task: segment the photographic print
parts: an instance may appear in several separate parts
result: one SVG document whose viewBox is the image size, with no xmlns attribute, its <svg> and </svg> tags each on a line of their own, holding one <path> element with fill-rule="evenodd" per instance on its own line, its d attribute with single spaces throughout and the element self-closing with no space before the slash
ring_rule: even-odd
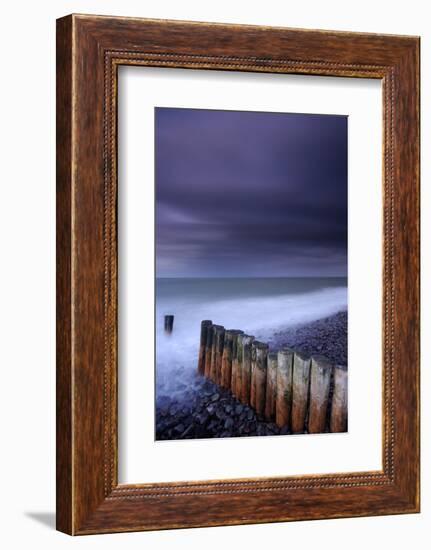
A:
<svg viewBox="0 0 431 550">
<path fill-rule="evenodd" d="M 155 440 L 197 439 L 347 432 L 348 332 L 347 283 L 347 192 L 348 116 L 337 115 L 192 109 L 159 107 L 155 109 L 156 283 L 156 403 Z"/>
</svg>

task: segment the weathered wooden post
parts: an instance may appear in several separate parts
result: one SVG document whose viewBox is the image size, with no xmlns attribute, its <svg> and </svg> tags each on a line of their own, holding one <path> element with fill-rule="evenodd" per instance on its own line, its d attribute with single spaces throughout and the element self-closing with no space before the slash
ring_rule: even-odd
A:
<svg viewBox="0 0 431 550">
<path fill-rule="evenodd" d="M 256 382 L 255 384 L 256 378 L 256 349 L 255 344 L 257 341 L 252 342 L 251 355 L 251 364 L 250 387 L 250 406 L 255 409 L 256 405 Z"/>
<path fill-rule="evenodd" d="M 212 331 L 213 335 L 212 340 L 211 365 L 209 378 L 216 384 L 216 369 L 218 342 L 218 331 L 222 328 L 220 325 L 216 325 L 212 324 Z"/>
<path fill-rule="evenodd" d="M 266 387 L 267 373 L 267 366 L 268 344 L 254 341 L 253 345 L 256 351 L 255 366 L 255 409 L 257 414 L 261 417 L 263 417 L 265 410 Z"/>
<path fill-rule="evenodd" d="M 293 351 L 288 348 L 278 351 L 277 358 L 276 395 L 276 424 L 281 428 L 285 426 L 290 427 L 290 418 L 292 395 L 292 381 L 293 359 Z"/>
<path fill-rule="evenodd" d="M 198 372 L 201 376 L 205 374 L 205 356 L 206 352 L 207 334 L 208 330 L 212 325 L 212 321 L 208 320 L 202 320 L 201 325 L 200 344 L 198 360 Z"/>
<path fill-rule="evenodd" d="M 233 395 L 235 395 L 236 385 L 236 375 L 238 363 L 237 358 L 237 341 L 239 334 L 237 334 L 233 336 L 232 343 L 232 358 L 231 379 L 231 391 Z"/>
<path fill-rule="evenodd" d="M 337 432 L 347 432 L 347 407 L 348 383 L 347 385 L 348 377 L 347 368 L 336 365 L 334 369 L 334 386 L 332 398 L 332 404 L 330 420 L 330 432 L 336 433 Z"/>
<path fill-rule="evenodd" d="M 232 377 L 233 346 L 234 339 L 242 332 L 238 330 L 225 330 L 224 345 L 222 360 L 221 386 L 227 389 L 231 389 Z"/>
<path fill-rule="evenodd" d="M 221 326 L 217 331 L 216 356 L 216 363 L 215 382 L 219 385 L 221 384 L 221 380 L 222 358 L 223 354 L 224 342 L 225 328 Z"/>
<path fill-rule="evenodd" d="M 222 358 L 221 375 L 221 382 L 220 384 L 222 388 L 230 389 L 231 376 L 232 358 L 232 341 L 233 337 L 232 330 L 225 330 L 224 343 Z"/>
<path fill-rule="evenodd" d="M 243 334 L 243 331 L 234 331 L 237 333 L 233 335 L 232 346 L 232 359 L 231 382 L 231 391 L 233 395 L 236 395 L 236 391 L 237 371 L 239 366 L 238 359 L 238 339 L 241 334 Z"/>
<path fill-rule="evenodd" d="M 310 387 L 310 403 L 309 410 L 308 433 L 321 433 L 325 432 L 328 402 L 331 378 L 333 367 L 325 357 L 317 355 L 312 357 L 311 362 Z"/>
<path fill-rule="evenodd" d="M 242 367 L 241 365 L 242 373 L 242 384 L 240 398 L 241 402 L 245 404 L 250 404 L 251 367 L 252 345 L 255 336 L 244 335 L 242 341 Z"/>
<path fill-rule="evenodd" d="M 221 369 L 221 361 L 223 345 L 224 335 L 224 327 L 219 325 L 213 325 L 215 328 L 213 332 L 212 359 L 211 357 L 211 373 L 210 377 L 213 382 L 217 384 L 219 383 L 219 376 Z"/>
<path fill-rule="evenodd" d="M 209 378 L 210 377 L 212 358 L 212 349 L 213 337 L 214 331 L 213 333 L 213 328 L 214 324 L 212 326 L 208 327 L 207 332 L 206 344 L 205 353 L 205 377 Z"/>
<path fill-rule="evenodd" d="M 271 421 L 275 420 L 276 404 L 276 384 L 277 368 L 278 362 L 276 353 L 269 353 L 268 356 L 267 381 L 266 391 L 265 414 L 266 420 Z"/>
<path fill-rule="evenodd" d="M 308 400 L 310 375 L 311 359 L 298 352 L 295 352 L 293 362 L 292 398 L 291 425 L 291 430 L 293 434 L 304 433 L 305 429 L 306 419 L 308 407 Z"/>
<path fill-rule="evenodd" d="M 165 332 L 170 333 L 171 333 L 173 329 L 174 315 L 165 315 L 164 318 L 164 328 Z"/>
<path fill-rule="evenodd" d="M 244 337 L 247 336 L 243 333 L 238 335 L 237 340 L 237 361 L 236 372 L 235 391 L 234 395 L 239 399 L 241 398 L 242 390 L 242 379 L 243 357 L 243 349 Z"/>
</svg>

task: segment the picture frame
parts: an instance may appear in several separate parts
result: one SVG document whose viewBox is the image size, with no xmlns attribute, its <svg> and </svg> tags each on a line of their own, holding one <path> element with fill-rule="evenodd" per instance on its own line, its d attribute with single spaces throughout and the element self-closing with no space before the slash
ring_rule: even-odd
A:
<svg viewBox="0 0 431 550">
<path fill-rule="evenodd" d="M 393 514 L 419 513 L 419 37 L 370 34 L 82 15 L 71 15 L 57 20 L 57 480 L 57 529 L 70 535 Z M 382 470 L 376 471 L 203 481 L 167 482 L 127 485 L 118 483 L 118 379 L 117 332 L 118 328 L 117 187 L 117 77 L 119 65 L 230 71 L 381 79 L 383 92 L 383 298 L 382 309 L 383 389 Z"/>
</svg>

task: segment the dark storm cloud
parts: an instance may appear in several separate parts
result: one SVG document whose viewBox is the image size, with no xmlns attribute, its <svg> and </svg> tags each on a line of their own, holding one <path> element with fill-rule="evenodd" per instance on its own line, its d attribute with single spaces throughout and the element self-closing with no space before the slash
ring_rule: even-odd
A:
<svg viewBox="0 0 431 550">
<path fill-rule="evenodd" d="M 345 276 L 347 268 L 347 117 L 334 116 L 197 110 L 157 108 L 156 113 L 156 221 L 157 273 L 158 277 L 208 276 Z"/>
</svg>

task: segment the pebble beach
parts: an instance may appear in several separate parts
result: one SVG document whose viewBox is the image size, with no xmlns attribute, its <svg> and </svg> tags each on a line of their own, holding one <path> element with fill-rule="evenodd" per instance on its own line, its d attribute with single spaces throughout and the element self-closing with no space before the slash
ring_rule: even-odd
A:
<svg viewBox="0 0 431 550">
<path fill-rule="evenodd" d="M 201 439 L 219 437 L 241 437 L 286 435 L 290 432 L 285 428 L 280 429 L 274 424 L 256 416 L 255 411 L 234 398 L 230 392 L 219 387 L 210 381 L 194 373 L 187 384 L 183 384 L 182 391 L 173 396 L 165 395 L 158 395 L 156 406 L 156 440 Z M 271 351 L 278 351 L 286 346 L 310 356 L 314 354 L 325 355 L 332 363 L 347 367 L 347 312 L 343 311 L 328 317 L 284 330 L 278 330 L 267 341 Z M 172 375 L 181 375 L 181 366 L 178 371 Z"/>
</svg>

